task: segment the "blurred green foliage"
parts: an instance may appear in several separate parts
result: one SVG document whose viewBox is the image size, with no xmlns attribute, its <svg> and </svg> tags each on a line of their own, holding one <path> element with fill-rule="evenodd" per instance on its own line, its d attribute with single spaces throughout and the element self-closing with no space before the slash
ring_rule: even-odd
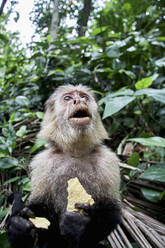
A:
<svg viewBox="0 0 165 248">
<path fill-rule="evenodd" d="M 0 136 L 0 170 L 1 174 L 0 213 L 0 221 L 4 218 L 8 209 L 7 196 L 13 191 L 22 191 L 26 197 L 30 189 L 30 184 L 28 164 L 32 153 L 44 145 L 45 141 L 38 141 L 34 144 L 40 121 L 43 117 L 44 102 L 56 87 L 64 83 L 85 84 L 93 88 L 99 100 L 99 107 L 106 127 L 113 141 L 111 146 L 115 151 L 123 138 L 134 138 L 130 142 L 137 142 L 151 149 L 142 153 L 145 159 L 158 161 L 158 165 L 154 165 L 144 172 L 140 177 L 165 183 L 164 171 L 165 143 L 164 137 L 165 129 L 165 76 L 164 72 L 165 62 L 164 54 L 165 48 L 165 18 L 164 13 L 165 9 L 164 0 L 138 0 L 134 1 L 128 0 L 113 0 L 105 2 L 105 7 L 100 10 L 93 9 L 86 37 L 77 37 L 77 26 L 68 27 L 65 21 L 68 16 L 72 19 L 77 18 L 82 5 L 75 1 L 61 1 L 59 7 L 60 17 L 58 35 L 55 41 L 51 44 L 51 38 L 49 34 L 52 12 L 52 1 L 36 1 L 34 10 L 31 14 L 31 19 L 36 28 L 36 37 L 40 36 L 37 42 L 34 36 L 32 41 L 27 48 L 21 48 L 21 43 L 18 34 L 9 32 L 5 25 L 10 16 L 9 14 L 0 16 L 0 125 L 1 129 Z M 141 190 L 144 198 L 152 202 L 160 202 L 164 197 L 164 191 L 156 191 L 143 187 Z M 133 166 L 142 167 L 139 163 L 139 155 L 135 154 L 127 163 Z M 6 248 L 5 239 L 4 233 L 0 238 L 2 247 Z M 128 176 L 135 176 L 128 172 Z M 163 165 L 159 164 L 160 160 Z"/>
</svg>

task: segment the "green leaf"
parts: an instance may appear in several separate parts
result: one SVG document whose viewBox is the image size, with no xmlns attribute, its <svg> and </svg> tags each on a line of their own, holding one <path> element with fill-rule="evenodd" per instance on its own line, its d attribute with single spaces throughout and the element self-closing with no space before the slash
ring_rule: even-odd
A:
<svg viewBox="0 0 165 248">
<path fill-rule="evenodd" d="M 165 88 L 161 89 L 155 89 L 149 88 L 147 89 L 138 90 L 135 92 L 135 96 L 142 95 L 146 95 L 154 98 L 154 99 L 163 103 L 165 103 Z"/>
<path fill-rule="evenodd" d="M 18 160 L 14 158 L 10 157 L 5 157 L 7 158 L 2 158 L 0 161 L 0 169 L 7 169 L 12 168 L 18 166 Z"/>
<path fill-rule="evenodd" d="M 160 59 L 155 61 L 156 66 L 161 67 L 165 67 L 165 58 L 164 57 Z"/>
<path fill-rule="evenodd" d="M 132 138 L 127 140 L 130 141 L 131 141 L 139 143 L 145 146 L 152 146 L 165 147 L 165 139 L 161 137 L 155 136 L 156 137 L 144 138 Z"/>
<path fill-rule="evenodd" d="M 26 191 L 30 192 L 31 190 L 31 182 L 29 181 L 23 185 L 23 190 Z"/>
<path fill-rule="evenodd" d="M 104 93 L 100 91 L 94 90 L 92 90 L 93 93 L 99 95 L 103 97 L 104 95 Z"/>
<path fill-rule="evenodd" d="M 121 56 L 123 54 L 119 52 L 121 51 L 119 49 L 120 47 L 115 44 L 116 45 L 113 45 L 107 48 L 106 51 L 107 56 L 111 58 L 117 58 Z"/>
<path fill-rule="evenodd" d="M 24 125 L 20 127 L 20 128 L 16 133 L 17 136 L 21 138 L 25 135 L 27 127 Z"/>
<path fill-rule="evenodd" d="M 158 41 L 165 41 L 165 36 L 160 36 L 156 38 Z"/>
<path fill-rule="evenodd" d="M 47 143 L 47 140 L 45 139 L 40 138 L 38 139 L 37 139 L 35 143 L 32 148 L 31 147 L 30 153 L 33 153 L 37 150 L 43 146 Z"/>
<path fill-rule="evenodd" d="M 18 105 L 25 106 L 29 106 L 30 104 L 30 102 L 28 98 L 24 96 L 17 96 L 15 100 Z"/>
<path fill-rule="evenodd" d="M 129 89 L 124 89 L 126 90 L 121 90 L 120 92 L 120 90 L 114 93 L 111 93 L 107 95 L 107 96 L 111 98 L 111 97 L 120 96 L 133 96 L 134 95 L 134 91 Z"/>
<path fill-rule="evenodd" d="M 106 96 L 99 100 L 98 105 L 102 105 L 104 102 L 105 104 L 114 97 L 119 96 L 134 96 L 134 91 L 133 91 L 129 89 L 124 89 L 126 90 L 120 90 L 116 92 L 112 93 L 108 93 Z"/>
<path fill-rule="evenodd" d="M 15 177 L 10 179 L 6 181 L 5 182 L 3 185 L 6 185 L 10 183 L 15 182 L 21 179 L 19 178 L 21 177 L 17 176 Z"/>
<path fill-rule="evenodd" d="M 137 90 L 138 88 L 138 90 L 147 88 L 152 85 L 153 80 L 155 80 L 157 78 L 158 74 L 156 74 L 150 77 L 144 78 L 136 83 L 135 86 Z"/>
<path fill-rule="evenodd" d="M 146 179 L 152 181 L 161 182 L 165 183 L 165 167 L 160 165 L 155 165 L 153 166 L 152 166 L 146 170 L 143 174 L 141 174 L 139 178 L 144 179 Z"/>
<path fill-rule="evenodd" d="M 12 123 L 14 122 L 15 118 L 16 112 L 13 112 L 10 116 L 9 122 Z"/>
<path fill-rule="evenodd" d="M 11 248 L 11 247 L 8 240 L 7 235 L 6 233 L 1 233 L 0 236 L 0 247 L 3 248 Z M 8 213 L 4 213 L 4 214 L 3 218 L 6 214 Z"/>
<path fill-rule="evenodd" d="M 94 30 L 91 34 L 91 36 L 94 36 L 99 34 L 100 33 L 101 33 L 107 29 L 107 26 L 101 26 L 103 27 L 99 27 Z"/>
<path fill-rule="evenodd" d="M 127 161 L 127 164 L 133 166 L 137 166 L 139 163 L 140 156 L 139 155 L 137 152 L 134 152 L 131 156 Z"/>
<path fill-rule="evenodd" d="M 4 42 L 4 43 L 8 43 L 8 37 L 5 35 L 1 33 L 0 34 L 0 40 Z"/>
<path fill-rule="evenodd" d="M 144 197 L 148 200 L 152 202 L 156 203 L 160 200 L 160 196 L 161 192 L 159 191 L 158 191 L 151 189 L 145 188 L 141 188 L 141 191 Z"/>
<path fill-rule="evenodd" d="M 104 109 L 103 119 L 107 118 L 108 117 L 119 111 L 135 99 L 135 97 L 125 96 L 121 97 L 117 97 L 108 99 L 108 101 L 106 102 L 105 111 Z"/>
<path fill-rule="evenodd" d="M 44 113 L 42 112 L 36 112 L 36 116 L 40 119 L 42 120 L 44 116 Z"/>
<path fill-rule="evenodd" d="M 122 69 L 118 72 L 120 73 L 124 73 L 133 80 L 137 77 L 136 76 L 133 72 L 126 70 Z"/>
</svg>

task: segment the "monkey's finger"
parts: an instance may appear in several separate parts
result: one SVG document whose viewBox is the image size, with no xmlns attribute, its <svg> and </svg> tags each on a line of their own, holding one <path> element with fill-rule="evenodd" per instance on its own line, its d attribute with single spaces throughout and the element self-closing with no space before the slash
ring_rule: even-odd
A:
<svg viewBox="0 0 165 248">
<path fill-rule="evenodd" d="M 90 206 L 90 205 L 88 202 L 84 203 L 76 202 L 78 203 L 75 203 L 75 208 L 79 209 L 82 210 L 80 209 L 87 211 L 85 210 L 89 210 Z"/>
<path fill-rule="evenodd" d="M 9 230 L 10 228 L 14 229 L 13 228 L 21 231 L 25 230 L 30 231 L 34 226 L 31 222 L 19 216 L 13 216 L 10 221 Z"/>
<path fill-rule="evenodd" d="M 20 214 L 20 216 L 28 218 L 31 217 L 35 217 L 34 212 L 33 214 L 33 210 L 32 212 L 28 207 L 24 207 L 21 211 Z"/>
</svg>

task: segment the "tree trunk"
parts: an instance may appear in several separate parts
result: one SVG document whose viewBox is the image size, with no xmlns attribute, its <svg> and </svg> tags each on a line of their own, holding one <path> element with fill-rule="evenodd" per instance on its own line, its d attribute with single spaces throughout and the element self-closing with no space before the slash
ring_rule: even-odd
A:
<svg viewBox="0 0 165 248">
<path fill-rule="evenodd" d="M 8 0 L 3 0 L 0 8 L 0 15 L 2 15 L 5 5 L 7 1 Z"/>
<path fill-rule="evenodd" d="M 78 36 L 80 37 L 85 35 L 85 29 L 87 26 L 88 20 L 91 12 L 92 6 L 92 0 L 84 0 L 84 6 L 79 15 L 78 24 Z"/>
<path fill-rule="evenodd" d="M 52 41 L 54 41 L 56 39 L 58 30 L 59 16 L 59 12 L 58 10 L 59 4 L 58 0 L 54 0 L 54 4 L 53 11 L 52 19 L 50 28 L 50 32 Z"/>
</svg>

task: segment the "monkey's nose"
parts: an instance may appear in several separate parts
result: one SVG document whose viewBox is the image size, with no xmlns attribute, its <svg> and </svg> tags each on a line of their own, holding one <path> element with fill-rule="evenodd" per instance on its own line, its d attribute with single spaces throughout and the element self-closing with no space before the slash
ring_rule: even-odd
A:
<svg viewBox="0 0 165 248">
<path fill-rule="evenodd" d="M 74 99 L 73 102 L 74 106 L 75 105 L 80 103 L 80 99 Z"/>
</svg>

